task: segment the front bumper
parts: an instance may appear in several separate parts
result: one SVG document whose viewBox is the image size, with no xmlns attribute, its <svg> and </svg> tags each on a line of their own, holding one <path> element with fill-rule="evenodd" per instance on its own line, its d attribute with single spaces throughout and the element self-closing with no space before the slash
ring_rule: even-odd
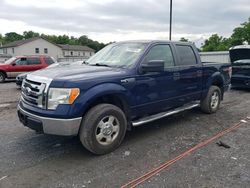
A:
<svg viewBox="0 0 250 188">
<path fill-rule="evenodd" d="M 79 130 L 82 118 L 80 116 L 79 118 L 67 119 L 51 118 L 39 116 L 32 114 L 28 112 L 23 109 L 18 105 L 17 111 L 20 122 L 25 126 L 42 133 L 55 135 L 68 136 L 72 136 L 77 135 Z"/>
</svg>

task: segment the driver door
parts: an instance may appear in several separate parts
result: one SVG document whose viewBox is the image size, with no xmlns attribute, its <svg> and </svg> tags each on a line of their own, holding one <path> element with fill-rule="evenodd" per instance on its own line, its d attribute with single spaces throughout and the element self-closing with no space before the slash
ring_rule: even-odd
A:
<svg viewBox="0 0 250 188">
<path fill-rule="evenodd" d="M 140 116 L 148 114 L 152 114 L 167 110 L 173 107 L 178 106 L 176 98 L 180 94 L 178 94 L 175 76 L 178 71 L 175 66 L 175 60 L 172 49 L 170 44 L 156 44 L 149 50 L 144 59 L 141 63 L 144 63 L 155 60 L 164 60 L 164 72 L 153 72 L 143 73 L 138 76 L 136 80 L 136 98 L 137 106 L 136 110 L 138 115 Z"/>
<path fill-rule="evenodd" d="M 16 61 L 12 63 L 11 66 L 12 66 L 10 70 L 10 77 L 14 78 L 15 77 L 19 74 L 23 72 L 26 72 L 28 68 L 27 58 L 19 58 L 15 60 Z"/>
</svg>

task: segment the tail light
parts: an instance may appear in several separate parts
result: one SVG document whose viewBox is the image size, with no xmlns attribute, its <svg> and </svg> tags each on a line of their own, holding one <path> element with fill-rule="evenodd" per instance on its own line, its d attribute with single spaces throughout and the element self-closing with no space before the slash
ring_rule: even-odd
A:
<svg viewBox="0 0 250 188">
<path fill-rule="evenodd" d="M 232 76 L 232 67 L 227 68 L 229 69 L 228 72 L 230 79 Z"/>
<path fill-rule="evenodd" d="M 231 79 L 232 75 L 232 67 L 229 67 L 222 70 L 224 71 L 228 74 Z"/>
</svg>

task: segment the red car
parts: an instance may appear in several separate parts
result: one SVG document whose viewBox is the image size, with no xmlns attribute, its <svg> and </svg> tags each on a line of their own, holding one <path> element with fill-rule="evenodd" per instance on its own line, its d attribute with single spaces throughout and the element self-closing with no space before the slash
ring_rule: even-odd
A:
<svg viewBox="0 0 250 188">
<path fill-rule="evenodd" d="M 1 64 L 0 65 L 0 83 L 5 81 L 6 78 L 16 78 L 17 75 L 25 72 L 29 72 L 45 68 L 55 62 L 52 57 L 40 55 L 42 56 L 21 56 L 13 57 L 6 61 L 5 63 Z"/>
</svg>

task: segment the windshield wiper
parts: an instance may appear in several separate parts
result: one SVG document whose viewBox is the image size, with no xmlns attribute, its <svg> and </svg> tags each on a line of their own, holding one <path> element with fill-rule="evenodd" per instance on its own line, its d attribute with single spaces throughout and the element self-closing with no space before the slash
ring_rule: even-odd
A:
<svg viewBox="0 0 250 188">
<path fill-rule="evenodd" d="M 94 66 L 98 66 L 111 67 L 109 65 L 101 63 L 98 63 L 94 64 L 90 64 Z"/>
</svg>

